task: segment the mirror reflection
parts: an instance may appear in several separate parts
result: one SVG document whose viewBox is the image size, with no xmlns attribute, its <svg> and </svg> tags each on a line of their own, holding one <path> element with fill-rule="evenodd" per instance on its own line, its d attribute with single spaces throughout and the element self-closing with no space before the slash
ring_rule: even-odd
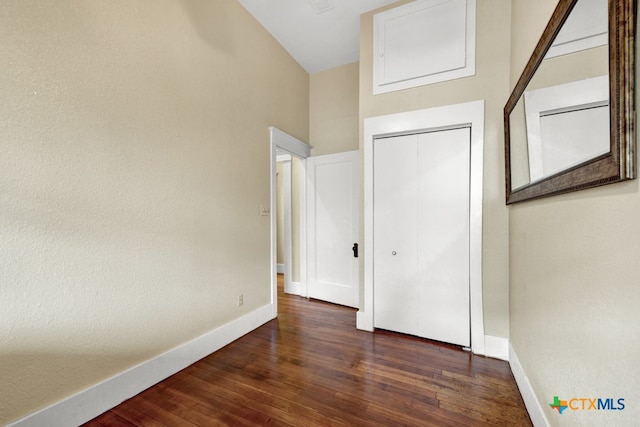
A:
<svg viewBox="0 0 640 427">
<path fill-rule="evenodd" d="M 510 144 L 511 190 L 515 190 L 537 182 L 610 152 L 610 139 L 608 21 L 608 0 L 578 0 L 535 73 L 509 116 Z"/>
</svg>

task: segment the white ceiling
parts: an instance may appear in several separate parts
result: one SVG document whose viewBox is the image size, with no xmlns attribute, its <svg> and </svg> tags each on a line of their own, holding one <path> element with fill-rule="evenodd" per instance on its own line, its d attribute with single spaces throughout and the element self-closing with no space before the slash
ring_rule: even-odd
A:
<svg viewBox="0 0 640 427">
<path fill-rule="evenodd" d="M 391 3 L 398 0 L 238 0 L 242 5 L 252 14 L 299 63 L 310 74 L 354 62 L 359 61 L 359 23 L 361 14 Z"/>
</svg>

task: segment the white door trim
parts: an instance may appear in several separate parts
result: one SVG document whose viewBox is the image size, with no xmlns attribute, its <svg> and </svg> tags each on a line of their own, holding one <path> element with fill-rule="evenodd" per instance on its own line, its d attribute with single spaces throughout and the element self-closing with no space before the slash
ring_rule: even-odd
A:
<svg viewBox="0 0 640 427">
<path fill-rule="evenodd" d="M 471 348 L 474 353 L 485 354 L 483 309 L 482 296 L 482 208 L 484 124 L 484 100 L 465 103 L 367 118 L 364 121 L 364 241 L 364 298 L 357 316 L 357 328 L 370 331 L 374 330 L 373 281 L 373 270 L 374 266 L 373 251 L 373 143 L 377 137 L 466 126 L 471 126 L 470 204 L 470 305 L 471 327 Z"/>
<path fill-rule="evenodd" d="M 270 229 L 271 248 L 270 253 L 271 275 L 271 304 L 273 308 L 273 316 L 277 317 L 277 220 L 276 216 L 277 208 L 277 163 L 276 165 L 278 155 L 287 154 L 300 158 L 299 188 L 300 192 L 299 199 L 299 228 L 298 233 L 300 240 L 300 277 L 302 289 L 306 288 L 306 186 L 305 159 L 310 156 L 311 147 L 303 142 L 274 127 L 269 127 L 270 137 L 270 210 L 271 214 Z M 285 260 L 285 277 L 289 276 L 290 282 L 292 260 L 291 239 L 285 239 Z M 284 231 L 291 237 L 291 229 Z"/>
</svg>

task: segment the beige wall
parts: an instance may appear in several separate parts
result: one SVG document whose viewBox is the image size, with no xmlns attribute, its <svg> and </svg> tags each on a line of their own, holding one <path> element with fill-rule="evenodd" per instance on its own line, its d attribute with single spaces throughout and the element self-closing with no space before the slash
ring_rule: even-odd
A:
<svg viewBox="0 0 640 427">
<path fill-rule="evenodd" d="M 476 76 L 395 92 L 372 96 L 372 12 L 361 17 L 360 117 L 360 126 L 363 118 L 393 113 L 485 99 L 485 106 L 483 237 L 483 293 L 485 334 L 507 338 L 509 333 L 508 301 L 508 212 L 504 203 L 504 169 L 502 109 L 509 93 L 510 0 L 477 0 Z M 362 129 L 359 137 L 362 143 Z M 395 6 L 407 2 L 397 2 Z"/>
<path fill-rule="evenodd" d="M 359 63 L 357 62 L 310 75 L 310 122 L 309 126 L 310 138 L 310 144 L 313 148 L 312 155 L 320 155 L 355 150 L 359 148 L 358 140 L 359 82 Z"/>
<path fill-rule="evenodd" d="M 510 207 L 510 293 L 511 343 L 529 379 L 546 416 L 553 425 L 636 425 L 640 412 L 640 364 L 640 310 L 639 263 L 640 245 L 640 194 L 638 180 L 525 203 Z M 558 0 L 537 1 L 514 0 L 512 10 L 512 43 L 511 80 L 512 86 L 519 76 Z M 563 399 L 575 397 L 625 398 L 627 405 L 624 411 L 592 411 L 566 412 L 560 416 L 547 407 L 556 395 Z"/>
<path fill-rule="evenodd" d="M 77 0 L 46 2 L 34 0 L 4 0 L 0 6 L 0 147 L 0 265 L 0 424 L 4 424 L 79 391 L 270 302 L 269 217 L 259 215 L 259 204 L 269 204 L 269 125 L 275 126 L 308 141 L 309 76 L 236 1 L 157 0 L 148 2 Z M 244 293 L 244 307 L 235 306 L 238 293 Z"/>
</svg>

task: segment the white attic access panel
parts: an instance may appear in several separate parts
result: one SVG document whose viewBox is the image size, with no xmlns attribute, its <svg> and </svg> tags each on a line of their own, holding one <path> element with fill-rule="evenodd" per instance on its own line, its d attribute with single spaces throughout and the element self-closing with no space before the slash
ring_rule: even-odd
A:
<svg viewBox="0 0 640 427">
<path fill-rule="evenodd" d="M 373 94 L 379 94 L 475 75 L 475 32 L 476 0 L 417 0 L 417 1 L 373 15 Z"/>
</svg>

